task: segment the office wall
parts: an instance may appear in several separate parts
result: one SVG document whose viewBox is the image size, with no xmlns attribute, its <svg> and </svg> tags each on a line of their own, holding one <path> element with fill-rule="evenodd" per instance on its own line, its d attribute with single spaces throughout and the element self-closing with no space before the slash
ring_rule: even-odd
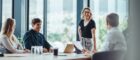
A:
<svg viewBox="0 0 140 60">
<path fill-rule="evenodd" d="M 2 0 L 0 0 L 0 29 L 1 31 L 2 19 Z"/>
<path fill-rule="evenodd" d="M 133 60 L 140 60 L 140 0 L 129 0 L 129 16 L 128 25 L 129 29 L 128 27 L 129 31 L 128 34 L 129 32 L 128 43 L 128 52 L 129 54 L 128 59 Z"/>
</svg>

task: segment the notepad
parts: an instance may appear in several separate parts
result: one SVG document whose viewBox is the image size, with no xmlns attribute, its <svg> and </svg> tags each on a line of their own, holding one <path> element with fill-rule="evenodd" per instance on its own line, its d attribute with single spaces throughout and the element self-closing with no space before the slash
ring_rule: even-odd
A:
<svg viewBox="0 0 140 60">
<path fill-rule="evenodd" d="M 83 48 L 80 41 L 76 41 L 74 42 L 73 42 L 76 47 L 77 48 L 82 51 Z"/>
</svg>

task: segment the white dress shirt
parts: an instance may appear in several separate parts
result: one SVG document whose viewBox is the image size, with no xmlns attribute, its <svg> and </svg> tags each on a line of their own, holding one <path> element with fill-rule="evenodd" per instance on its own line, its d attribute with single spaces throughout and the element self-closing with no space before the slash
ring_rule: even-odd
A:
<svg viewBox="0 0 140 60">
<path fill-rule="evenodd" d="M 124 36 L 122 32 L 116 27 L 111 27 L 113 28 L 109 29 L 106 35 L 105 41 L 104 42 L 102 46 L 100 51 L 108 51 L 121 50 L 126 50 L 127 48 L 126 41 Z"/>
</svg>

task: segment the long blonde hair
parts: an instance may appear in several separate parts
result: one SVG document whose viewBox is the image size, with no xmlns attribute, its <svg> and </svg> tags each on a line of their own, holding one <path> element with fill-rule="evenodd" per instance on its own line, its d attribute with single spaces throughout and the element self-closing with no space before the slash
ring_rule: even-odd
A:
<svg viewBox="0 0 140 60">
<path fill-rule="evenodd" d="M 85 19 L 84 18 L 83 12 L 84 13 L 86 9 L 90 11 L 91 17 L 90 15 L 90 19 L 92 19 L 92 12 L 90 8 L 88 7 L 84 8 L 81 12 L 81 19 Z"/>
<path fill-rule="evenodd" d="M 7 19 L 2 25 L 1 34 L 5 34 L 6 35 L 12 33 L 14 32 L 9 28 L 15 29 L 13 28 L 15 24 L 15 20 L 12 18 L 7 18 Z"/>
</svg>

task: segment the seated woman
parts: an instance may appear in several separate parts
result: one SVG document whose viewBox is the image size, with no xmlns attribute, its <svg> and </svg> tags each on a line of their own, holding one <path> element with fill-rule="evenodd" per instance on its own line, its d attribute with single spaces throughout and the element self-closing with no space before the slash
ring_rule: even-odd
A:
<svg viewBox="0 0 140 60">
<path fill-rule="evenodd" d="M 2 27 L 0 39 L 0 49 L 5 51 L 3 52 L 6 53 L 25 53 L 29 51 L 27 50 L 20 50 L 18 49 L 23 49 L 22 45 L 21 45 L 17 39 L 14 34 L 15 27 L 15 23 L 14 19 L 10 18 L 8 18 L 5 22 Z"/>
</svg>

